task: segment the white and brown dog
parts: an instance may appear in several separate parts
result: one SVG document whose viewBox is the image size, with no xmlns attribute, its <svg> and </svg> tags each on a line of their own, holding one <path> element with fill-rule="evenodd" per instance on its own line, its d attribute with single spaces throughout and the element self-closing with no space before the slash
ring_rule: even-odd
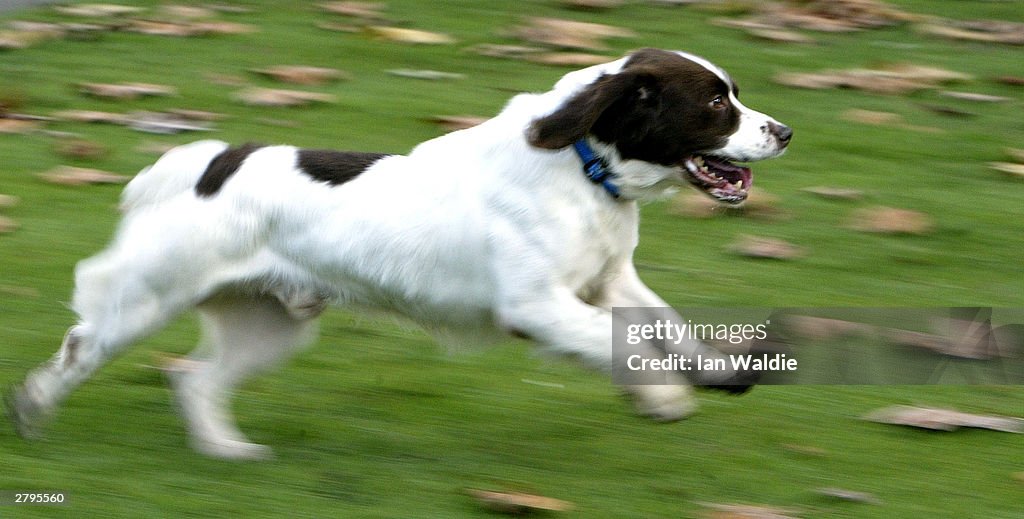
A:
<svg viewBox="0 0 1024 519">
<path fill-rule="evenodd" d="M 270 453 L 265 446 L 249 443 L 227 412 L 231 392 L 245 377 L 284 358 L 314 337 L 316 317 L 329 305 L 387 310 L 441 335 L 460 333 L 476 337 L 489 330 L 529 338 L 551 352 L 577 356 L 590 366 L 608 370 L 612 362 L 612 306 L 667 307 L 638 277 L 631 258 L 638 241 L 638 203 L 688 183 L 725 203 L 742 203 L 752 185 L 752 171 L 729 161 L 757 161 L 782 154 L 793 132 L 772 118 L 742 105 L 730 76 L 704 59 L 684 53 L 645 49 L 618 60 L 566 74 L 549 93 L 516 95 L 499 115 L 478 126 L 424 142 L 405 155 L 342 152 L 204 141 L 174 148 L 132 180 L 122 196 L 123 220 L 110 247 L 77 265 L 73 307 L 80 321 L 68 331 L 60 350 L 7 396 L 8 409 L 21 434 L 33 435 L 69 393 L 113 357 L 193 307 L 200 313 L 206 347 L 192 369 L 177 373 L 173 383 L 195 447 L 206 454 L 229 458 L 258 458 Z M 685 417 L 696 407 L 682 376 L 678 385 L 629 386 L 641 412 L 663 420 Z M 747 373 L 718 373 L 719 380 L 688 380 L 694 384 L 741 390 L 751 383 Z M 679 355 L 719 354 L 695 340 L 677 346 Z"/>
</svg>

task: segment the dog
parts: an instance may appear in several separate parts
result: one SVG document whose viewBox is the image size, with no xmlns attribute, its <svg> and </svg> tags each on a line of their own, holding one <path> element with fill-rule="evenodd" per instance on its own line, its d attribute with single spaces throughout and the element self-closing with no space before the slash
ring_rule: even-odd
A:
<svg viewBox="0 0 1024 519">
<path fill-rule="evenodd" d="M 705 59 L 683 52 L 643 49 L 612 62 L 567 73 L 547 93 L 515 95 L 497 116 L 481 124 L 421 143 L 407 155 L 346 152 L 202 141 L 174 148 L 136 176 L 125 188 L 121 200 L 122 221 L 109 248 L 77 265 L 72 307 L 78 317 L 52 359 L 29 373 L 6 397 L 8 411 L 21 435 L 33 437 L 70 393 L 110 359 L 192 308 L 199 310 L 205 352 L 193 353 L 189 369 L 172 370 L 171 381 L 194 448 L 207 455 L 233 459 L 259 459 L 272 454 L 268 447 L 250 442 L 232 421 L 228 408 L 232 391 L 243 379 L 280 361 L 314 339 L 317 317 L 329 306 L 380 309 L 416 322 L 437 335 L 461 334 L 476 338 L 491 332 L 530 339 L 549 352 L 576 357 L 595 369 L 611 369 L 613 307 L 668 307 L 638 276 L 631 257 L 638 242 L 638 204 L 688 184 L 726 204 L 741 204 L 754 184 L 750 168 L 734 164 L 781 156 L 791 139 L 791 128 L 742 104 L 731 76 Z M 690 415 L 697 407 L 690 385 L 715 386 L 739 392 L 750 386 L 752 374 L 734 371 L 678 379 L 677 384 L 641 384 L 625 387 L 642 415 L 672 421 Z M 722 356 L 704 343 L 688 341 L 674 347 L 680 355 Z M 643 341 L 637 348 L 653 350 L 660 346 Z"/>
</svg>

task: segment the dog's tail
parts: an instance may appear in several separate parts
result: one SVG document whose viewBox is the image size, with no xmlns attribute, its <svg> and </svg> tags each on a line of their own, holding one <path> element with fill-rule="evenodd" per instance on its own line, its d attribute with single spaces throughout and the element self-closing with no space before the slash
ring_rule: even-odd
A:
<svg viewBox="0 0 1024 519">
<path fill-rule="evenodd" d="M 187 191 L 192 190 L 210 163 L 215 157 L 228 148 L 228 143 L 217 140 L 204 140 L 173 148 L 160 157 L 154 164 L 143 169 L 126 186 L 121 196 L 120 209 L 124 214 L 140 208 L 157 204 Z"/>
</svg>

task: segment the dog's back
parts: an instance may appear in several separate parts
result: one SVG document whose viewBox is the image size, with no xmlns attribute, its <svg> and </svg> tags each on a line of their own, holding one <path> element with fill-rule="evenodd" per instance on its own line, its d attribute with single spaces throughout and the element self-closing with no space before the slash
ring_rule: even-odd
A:
<svg viewBox="0 0 1024 519">
<path fill-rule="evenodd" d="M 226 142 L 215 140 L 204 140 L 173 148 L 160 157 L 157 162 L 143 170 L 131 180 L 122 193 L 120 205 L 122 212 L 127 213 L 139 208 L 159 203 L 192 190 L 195 186 L 212 160 L 229 147 Z"/>
</svg>

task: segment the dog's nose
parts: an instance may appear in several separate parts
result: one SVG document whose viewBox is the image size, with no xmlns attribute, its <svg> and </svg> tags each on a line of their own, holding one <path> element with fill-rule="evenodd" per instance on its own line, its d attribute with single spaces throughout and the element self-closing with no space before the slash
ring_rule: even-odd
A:
<svg viewBox="0 0 1024 519">
<path fill-rule="evenodd" d="M 793 132 L 791 128 L 780 123 L 772 122 L 768 123 L 770 133 L 778 139 L 779 143 L 783 146 L 787 146 L 792 137 Z"/>
</svg>

